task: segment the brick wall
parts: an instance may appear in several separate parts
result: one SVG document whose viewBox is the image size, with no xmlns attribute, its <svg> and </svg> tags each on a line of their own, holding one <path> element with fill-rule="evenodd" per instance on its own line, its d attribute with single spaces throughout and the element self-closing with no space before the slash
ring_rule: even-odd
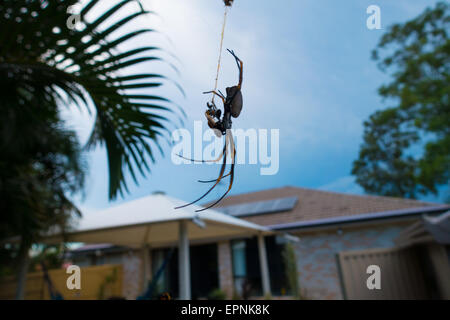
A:
<svg viewBox="0 0 450 320">
<path fill-rule="evenodd" d="M 218 243 L 218 251 L 219 285 L 221 289 L 226 293 L 228 299 L 231 299 L 233 295 L 233 283 L 232 264 L 231 249 L 229 241 L 222 241 Z"/>
<path fill-rule="evenodd" d="M 336 254 L 341 251 L 358 250 L 372 248 L 387 248 L 394 247 L 394 240 L 405 226 L 401 225 L 393 225 L 389 226 L 372 226 L 363 228 L 343 229 L 342 234 L 337 230 L 298 234 L 292 233 L 301 238 L 300 242 L 294 244 L 297 258 L 297 262 L 301 291 L 304 297 L 310 299 L 343 299 L 342 294 L 336 260 Z M 222 241 L 217 243 L 218 249 L 218 264 L 219 286 L 226 294 L 229 300 L 233 297 L 233 286 L 232 259 L 230 241 Z M 137 252 L 124 258 L 124 283 L 128 283 L 124 287 L 124 295 L 128 298 L 136 297 L 142 291 L 140 287 L 142 272 L 137 271 L 142 267 L 141 252 Z"/>
<path fill-rule="evenodd" d="M 133 300 L 137 298 L 142 292 L 142 273 L 142 256 L 135 252 L 130 252 L 123 254 L 123 267 L 123 297 L 129 300 Z"/>
<path fill-rule="evenodd" d="M 404 227 L 400 226 L 380 226 L 371 228 L 357 229 L 345 229 L 341 232 L 336 231 L 304 234 L 299 234 L 301 241 L 295 244 L 300 285 L 303 296 L 310 299 L 343 299 L 342 294 L 337 266 L 336 254 L 341 251 L 359 250 L 370 248 L 387 248 L 394 247 L 394 240 Z"/>
</svg>

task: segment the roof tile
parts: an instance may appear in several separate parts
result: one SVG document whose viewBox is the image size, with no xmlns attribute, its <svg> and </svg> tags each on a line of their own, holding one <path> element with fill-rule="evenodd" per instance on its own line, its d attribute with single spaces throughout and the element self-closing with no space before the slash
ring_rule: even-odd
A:
<svg viewBox="0 0 450 320">
<path fill-rule="evenodd" d="M 261 191 L 230 196 L 224 199 L 217 207 L 224 207 L 232 205 L 269 200 L 286 197 L 298 196 L 298 202 L 292 211 L 286 212 L 265 214 L 241 218 L 262 225 L 271 225 L 324 219 L 389 211 L 432 206 L 436 206 L 436 203 L 425 202 L 409 199 L 377 196 L 355 195 L 316 190 L 289 186 L 281 188 L 271 189 Z"/>
</svg>

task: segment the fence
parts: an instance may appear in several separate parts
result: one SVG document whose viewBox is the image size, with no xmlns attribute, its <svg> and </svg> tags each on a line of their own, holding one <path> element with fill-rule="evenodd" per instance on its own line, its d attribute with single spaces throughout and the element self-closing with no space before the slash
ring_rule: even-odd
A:
<svg viewBox="0 0 450 320">
<path fill-rule="evenodd" d="M 61 293 L 65 300 L 90 300 L 107 299 L 111 297 L 118 297 L 122 296 L 123 278 L 123 271 L 121 265 L 104 265 L 81 268 L 81 289 L 69 290 L 66 283 L 71 274 L 67 274 L 65 269 L 49 270 L 49 276 L 56 290 Z M 25 299 L 30 300 L 50 300 L 49 291 L 42 272 L 37 272 L 27 274 L 25 295 Z M 14 299 L 16 288 L 16 281 L 14 277 L 2 279 L 0 283 L 0 300 Z"/>
<path fill-rule="evenodd" d="M 354 251 L 342 252 L 338 254 L 339 265 L 340 267 L 342 284 L 344 289 L 344 295 L 346 299 L 424 299 L 428 298 L 427 288 L 423 272 L 417 256 L 413 248 L 394 248 L 390 249 L 375 249 L 360 251 Z M 370 290 L 367 286 L 367 280 L 370 274 L 367 274 L 367 267 L 371 265 L 376 265 L 380 267 L 381 271 L 381 290 Z"/>
</svg>

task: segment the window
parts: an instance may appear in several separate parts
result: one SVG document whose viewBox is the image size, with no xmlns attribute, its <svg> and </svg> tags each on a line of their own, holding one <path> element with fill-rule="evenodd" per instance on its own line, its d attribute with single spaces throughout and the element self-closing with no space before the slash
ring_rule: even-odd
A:
<svg viewBox="0 0 450 320">
<path fill-rule="evenodd" d="M 234 287 L 237 293 L 242 297 L 242 289 L 247 275 L 246 268 L 246 256 L 245 252 L 246 246 L 246 241 L 236 241 L 232 243 L 232 253 L 233 269 L 234 283 Z"/>
<path fill-rule="evenodd" d="M 217 244 L 190 246 L 190 257 L 191 285 L 192 299 L 205 298 L 215 289 L 219 287 L 218 275 L 217 252 Z M 178 297 L 179 288 L 178 259 L 178 249 L 175 249 L 172 256 L 157 283 L 155 291 L 155 295 L 164 292 L 169 292 L 173 297 Z M 165 259 L 169 258 L 170 249 L 158 249 L 152 251 L 152 270 L 154 276 L 163 264 Z"/>
<path fill-rule="evenodd" d="M 246 294 L 253 296 L 262 296 L 262 284 L 258 246 L 256 238 L 231 241 L 234 286 L 236 293 L 242 297 L 244 293 L 244 286 L 250 292 Z M 284 243 L 283 238 L 275 237 L 266 237 L 265 241 L 268 263 L 270 281 L 272 294 L 278 296 L 289 295 L 291 294 L 286 275 L 285 261 L 283 257 Z"/>
<path fill-rule="evenodd" d="M 233 241 L 231 245 L 232 249 L 233 274 L 234 280 L 234 287 L 237 294 L 242 297 L 245 295 L 250 296 L 262 296 L 262 290 L 259 257 L 256 238 L 251 239 L 239 240 Z"/>
<path fill-rule="evenodd" d="M 164 292 L 169 292 L 172 296 L 177 297 L 178 295 L 178 257 L 177 250 L 175 250 L 159 278 L 155 286 L 154 295 L 156 296 Z M 152 250 L 152 277 L 154 277 L 158 271 L 163 265 L 165 260 L 169 258 L 170 253 L 170 249 L 160 249 L 156 250 Z"/>
<path fill-rule="evenodd" d="M 206 298 L 214 290 L 219 288 L 218 269 L 217 244 L 213 244 L 190 246 L 191 266 L 191 279 L 192 299 Z"/>
<path fill-rule="evenodd" d="M 270 280 L 271 286 L 271 290 L 273 295 L 278 296 L 291 295 L 293 291 L 289 287 L 286 272 L 285 260 L 283 256 L 283 253 L 286 241 L 281 237 L 266 237 L 265 242 L 266 246 L 268 263 Z"/>
</svg>

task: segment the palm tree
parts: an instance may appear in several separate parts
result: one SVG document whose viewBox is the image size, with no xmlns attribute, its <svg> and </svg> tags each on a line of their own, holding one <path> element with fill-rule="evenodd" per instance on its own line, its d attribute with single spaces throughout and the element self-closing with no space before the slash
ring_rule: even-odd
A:
<svg viewBox="0 0 450 320">
<path fill-rule="evenodd" d="M 20 117 L 13 117 L 9 114 L 4 114 L 0 122 L 2 129 L 9 128 L 10 139 L 1 139 L 0 147 L 2 151 L 0 158 L 0 191 L 2 198 L 0 205 L 0 239 L 16 236 L 20 236 L 20 246 L 16 248 L 18 261 L 17 274 L 18 284 L 16 298 L 21 299 L 24 295 L 25 280 L 29 261 L 28 253 L 32 244 L 39 241 L 42 234 L 51 230 L 57 226 L 63 232 L 70 226 L 70 222 L 74 214 L 81 214 L 67 196 L 79 191 L 83 187 L 85 172 L 85 167 L 80 146 L 75 133 L 64 128 L 58 119 L 56 109 L 52 117 L 49 113 L 40 111 L 35 105 L 31 104 L 24 109 Z M 30 139 L 16 139 L 21 133 L 30 133 Z M 22 123 L 27 125 L 22 131 Z"/>
<path fill-rule="evenodd" d="M 67 24 L 74 16 L 67 9 L 75 4 L 78 0 L 3 0 L 0 4 L 0 24 L 4 31 L 0 35 L 0 93 L 3 97 L 2 108 L 17 108 L 38 93 L 44 99 L 58 106 L 65 105 L 69 102 L 76 106 L 88 109 L 91 102 L 96 111 L 95 125 L 88 143 L 89 147 L 102 144 L 106 147 L 109 171 L 109 198 L 113 199 L 127 189 L 124 173 L 126 169 L 137 183 L 137 172 L 144 176 L 150 170 L 149 163 L 154 162 L 154 148 L 160 149 L 160 140 L 165 137 L 168 126 L 172 123 L 166 115 L 161 115 L 161 112 L 173 112 L 173 103 L 166 98 L 153 94 L 136 94 L 134 90 L 149 90 L 162 86 L 165 76 L 154 73 L 144 73 L 122 74 L 124 69 L 146 62 L 163 60 L 156 56 L 147 54 L 156 52 L 160 48 L 153 46 L 140 46 L 118 53 L 118 47 L 140 36 L 155 31 L 151 29 L 138 29 L 132 32 L 120 33 L 121 29 L 144 15 L 150 14 L 140 6 L 140 10 L 129 14 L 118 21 L 110 21 L 116 13 L 129 12 L 125 6 L 133 2 L 140 4 L 137 0 L 122 0 L 94 20 L 88 22 L 85 17 L 97 6 L 105 1 L 91 0 L 81 9 L 78 29 L 67 28 Z"/>
<path fill-rule="evenodd" d="M 91 111 L 90 105 L 95 109 L 95 125 L 86 147 L 106 146 L 109 172 L 109 199 L 128 191 L 125 177 L 127 171 L 137 184 L 137 175 L 145 176 L 154 160 L 155 148 L 161 152 L 160 140 L 165 137 L 169 126 L 173 125 L 168 113 L 180 113 L 169 99 L 146 91 L 160 87 L 167 78 L 160 74 L 147 72 L 131 73 L 125 71 L 146 62 L 164 61 L 153 53 L 161 49 L 154 46 L 139 45 L 122 52 L 118 50 L 123 44 L 155 30 L 149 29 L 139 29 L 129 32 L 122 32 L 123 28 L 142 16 L 151 13 L 144 10 L 138 0 L 122 0 L 90 21 L 86 18 L 95 8 L 102 12 L 100 4 L 111 3 L 107 1 L 90 0 L 86 3 L 79 13 L 79 22 L 75 29 L 68 24 L 74 17 L 68 8 L 78 3 L 78 0 L 3 0 L 0 4 L 0 94 L 0 108 L 2 115 L 0 133 L 0 146 L 3 152 L 0 158 L 0 191 L 11 190 L 5 194 L 9 200 L 4 204 L 6 215 L 2 217 L 2 226 L 9 230 L 0 230 L 0 236 L 10 235 L 11 231 L 22 236 L 20 249 L 22 262 L 19 271 L 18 297 L 23 297 L 24 277 L 26 273 L 27 252 L 31 244 L 36 241 L 41 233 L 55 224 L 65 224 L 76 209 L 66 196 L 68 191 L 75 192 L 81 189 L 83 173 L 78 146 L 73 133 L 62 128 L 58 110 L 61 106 L 74 106 Z M 128 4 L 137 3 L 139 10 L 129 13 Z M 125 14 L 119 21 L 111 21 L 118 14 Z"/>
</svg>

